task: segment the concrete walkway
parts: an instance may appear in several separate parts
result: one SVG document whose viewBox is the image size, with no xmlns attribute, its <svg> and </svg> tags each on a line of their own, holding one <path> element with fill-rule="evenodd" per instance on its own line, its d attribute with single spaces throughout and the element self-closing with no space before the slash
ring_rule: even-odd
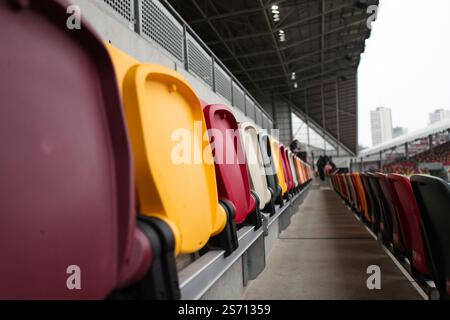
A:
<svg viewBox="0 0 450 320">
<path fill-rule="evenodd" d="M 420 295 L 385 252 L 379 244 L 347 208 L 336 194 L 330 189 L 316 184 L 313 188 L 297 214 L 293 216 L 291 225 L 280 235 L 281 239 L 276 244 L 270 254 L 267 267 L 259 277 L 250 283 L 245 293 L 245 299 L 274 299 L 278 300 L 301 299 L 315 300 L 316 299 L 423 299 Z M 381 269 L 381 290 L 369 290 L 366 285 L 368 277 L 367 268 L 372 265 L 378 265 Z"/>
</svg>

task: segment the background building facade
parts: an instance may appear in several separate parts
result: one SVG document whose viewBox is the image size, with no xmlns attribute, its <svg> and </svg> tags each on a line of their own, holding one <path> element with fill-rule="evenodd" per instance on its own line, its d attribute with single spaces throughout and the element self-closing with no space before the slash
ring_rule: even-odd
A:
<svg viewBox="0 0 450 320">
<path fill-rule="evenodd" d="M 379 107 L 375 110 L 371 111 L 371 125 L 372 141 L 373 147 L 384 142 L 392 139 L 392 116 L 391 109 L 383 107 Z"/>
</svg>

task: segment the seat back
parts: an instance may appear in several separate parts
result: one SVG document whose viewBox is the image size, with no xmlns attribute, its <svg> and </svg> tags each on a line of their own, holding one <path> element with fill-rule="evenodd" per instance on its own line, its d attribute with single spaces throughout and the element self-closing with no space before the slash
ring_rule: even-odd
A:
<svg viewBox="0 0 450 320">
<path fill-rule="evenodd" d="M 0 247 L 0 299 L 104 299 L 114 290 L 143 275 L 151 262 L 150 244 L 136 227 L 136 215 L 134 199 L 133 167 L 124 118 L 112 63 L 102 43 L 82 19 L 81 29 L 74 32 L 66 28 L 66 3 L 59 1 L 35 1 L 14 5 L 9 1 L 0 1 L 0 38 L 5 45 L 0 52 L 0 94 L 2 101 L 0 108 L 0 185 L 2 222 L 0 228 L 2 243 Z M 81 290 L 70 290 L 68 285 L 75 284 L 78 272 L 81 276 Z"/>
<path fill-rule="evenodd" d="M 278 181 L 278 182 L 282 190 L 282 194 L 283 196 L 287 193 L 288 189 L 287 181 L 284 173 L 281 154 L 280 149 L 280 145 L 278 141 L 272 138 L 270 138 L 271 145 L 272 151 L 272 155 L 274 160 Z"/>
<path fill-rule="evenodd" d="M 405 176 L 394 174 L 389 174 L 388 179 L 391 185 L 392 199 L 398 216 L 400 227 L 402 231 L 405 249 L 408 253 L 408 257 L 409 257 L 415 270 L 424 275 L 429 275 L 429 270 L 426 251 L 424 241 L 422 234 L 422 223 L 418 206 L 409 179 Z"/>
<path fill-rule="evenodd" d="M 299 182 L 298 175 L 295 164 L 294 154 L 289 150 L 287 150 L 287 153 L 289 161 L 294 183 L 295 188 L 297 188 L 299 186 Z"/>
<path fill-rule="evenodd" d="M 383 226 L 382 225 L 383 221 L 382 220 L 382 213 L 384 209 L 383 206 L 381 191 L 379 184 L 377 179 L 373 173 L 368 173 L 367 175 L 370 187 L 374 207 L 372 208 L 373 210 L 373 223 L 376 231 L 382 231 Z"/>
<path fill-rule="evenodd" d="M 392 195 L 391 187 L 386 175 L 381 173 L 376 173 L 375 175 L 378 180 L 381 190 L 382 196 L 382 201 L 384 201 L 383 206 L 385 210 L 383 218 L 385 231 L 384 229 L 385 236 L 393 242 L 394 248 L 400 252 L 405 252 L 404 236 L 400 227 Z"/>
<path fill-rule="evenodd" d="M 341 176 L 340 174 L 336 174 L 336 180 L 337 190 L 340 196 L 343 196 L 343 192 L 342 185 Z"/>
<path fill-rule="evenodd" d="M 286 179 L 288 190 L 288 191 L 292 191 L 294 188 L 294 182 L 292 174 L 288 157 L 287 150 L 283 144 L 281 144 L 280 147 L 280 156 L 282 160 L 282 165 L 283 171 Z"/>
<path fill-rule="evenodd" d="M 342 197 L 346 200 L 347 196 L 347 191 L 346 186 L 345 179 L 343 174 L 340 174 L 339 176 L 340 180 L 341 188 Z"/>
<path fill-rule="evenodd" d="M 360 183 L 359 178 L 359 174 L 357 173 L 352 173 L 351 175 L 358 201 L 358 211 L 363 215 L 365 211 L 365 205 L 366 207 L 364 195 L 361 192 L 360 186 L 359 183 Z"/>
<path fill-rule="evenodd" d="M 258 134 L 259 142 L 262 155 L 265 172 L 265 175 L 268 187 L 272 190 L 274 199 L 278 199 L 281 195 L 282 191 L 281 186 L 279 185 L 276 168 L 276 161 L 275 157 L 273 157 L 272 153 L 272 149 L 269 136 L 266 132 L 260 131 Z"/>
<path fill-rule="evenodd" d="M 430 262 L 431 272 L 442 299 L 450 299 L 450 203 L 450 187 L 448 183 L 441 179 L 436 177 L 421 175 L 413 175 L 411 179 L 412 188 L 416 197 L 422 219 L 425 242 L 430 256 Z"/>
<path fill-rule="evenodd" d="M 369 219 L 367 222 L 373 225 L 374 225 L 374 218 L 375 204 L 374 197 L 367 173 L 361 173 L 360 175 L 364 189 L 366 200 L 368 212 Z"/>
<path fill-rule="evenodd" d="M 354 188 L 351 177 L 349 173 L 348 173 L 344 175 L 347 183 L 347 187 L 349 191 L 349 201 L 351 205 L 355 208 L 357 207 L 357 203 L 356 196 Z"/>
<path fill-rule="evenodd" d="M 119 50 L 109 46 L 110 53 L 114 60 L 122 90 L 125 111 L 135 157 L 136 182 L 140 213 L 146 216 L 157 218 L 165 222 L 172 230 L 175 240 L 175 253 L 193 253 L 203 248 L 211 237 L 217 235 L 224 229 L 227 222 L 227 214 L 224 208 L 219 204 L 214 167 L 211 150 L 208 139 L 204 139 L 206 127 L 200 102 L 193 89 L 180 74 L 168 68 L 152 64 L 140 64 Z"/>
<path fill-rule="evenodd" d="M 297 157 L 295 157 L 295 159 L 296 169 L 298 173 L 299 181 L 300 186 L 302 186 L 306 183 L 306 179 L 305 175 L 303 171 L 304 171 L 302 167 L 302 160 Z"/>
<path fill-rule="evenodd" d="M 363 217 L 366 221 L 370 221 L 370 216 L 366 195 L 363 184 L 361 174 L 357 173 L 354 174 L 356 188 L 359 196 L 361 207 L 361 213 Z"/>
<path fill-rule="evenodd" d="M 248 122 L 239 124 L 240 137 L 244 148 L 251 182 L 253 190 L 257 193 L 260 201 L 260 209 L 262 210 L 271 200 L 272 196 L 268 186 L 265 174 L 265 168 L 257 130 L 255 126 Z"/>
<path fill-rule="evenodd" d="M 228 200 L 234 205 L 235 213 L 235 220 L 237 224 L 243 223 L 256 209 L 257 204 L 255 199 L 251 192 L 250 183 L 245 155 L 240 138 L 237 121 L 231 109 L 224 105 L 217 105 L 204 105 L 203 111 L 210 140 L 213 154 L 217 179 L 217 184 L 220 198 Z"/>
</svg>

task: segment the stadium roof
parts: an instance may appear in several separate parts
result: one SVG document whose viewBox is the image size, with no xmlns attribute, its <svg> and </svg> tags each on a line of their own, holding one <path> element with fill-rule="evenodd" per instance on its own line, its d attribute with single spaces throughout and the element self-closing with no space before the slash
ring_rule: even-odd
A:
<svg viewBox="0 0 450 320">
<path fill-rule="evenodd" d="M 387 151 L 403 145 L 406 143 L 410 143 L 427 137 L 450 129 L 450 118 L 433 124 L 423 129 L 418 130 L 401 136 L 396 138 L 360 152 L 359 157 L 366 157 L 377 154 L 381 152 Z"/>
<path fill-rule="evenodd" d="M 356 154 L 357 146 L 357 70 L 366 40 L 370 35 L 370 31 L 367 27 L 367 20 L 374 13 L 367 13 L 369 5 L 378 5 L 378 0 L 228 0 L 164 0 L 175 8 L 213 51 L 259 101 L 272 101 L 280 96 L 291 101 L 298 114 L 306 115 L 351 152 Z"/>
</svg>

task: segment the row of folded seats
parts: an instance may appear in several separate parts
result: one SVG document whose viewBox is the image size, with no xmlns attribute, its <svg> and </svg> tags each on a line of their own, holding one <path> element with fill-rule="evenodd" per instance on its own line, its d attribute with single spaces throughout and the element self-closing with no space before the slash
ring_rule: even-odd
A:
<svg viewBox="0 0 450 320">
<path fill-rule="evenodd" d="M 385 245 L 392 249 L 399 260 L 408 263 L 412 276 L 421 284 L 426 284 L 433 281 L 441 299 L 450 299 L 450 187 L 447 182 L 439 178 L 426 175 L 414 175 L 410 178 L 397 174 L 367 173 L 348 173 L 334 175 L 331 179 L 334 189 L 374 232 L 378 235 Z"/>
<path fill-rule="evenodd" d="M 262 218 L 275 214 L 276 208 L 307 185 L 312 178 L 311 168 L 266 132 L 249 123 L 238 123 L 230 107 L 202 102 L 182 76 L 173 70 L 158 65 L 141 63 L 109 44 L 104 45 L 84 21 L 80 30 L 69 31 L 66 27 L 66 8 L 61 1 L 0 1 L 0 41 L 9 44 L 0 51 L 1 86 L 0 129 L 0 191 L 1 233 L 0 256 L 0 299 L 25 298 L 89 299 L 124 298 L 178 299 L 180 295 L 175 259 L 178 255 L 195 253 L 202 250 L 221 249 L 228 255 L 238 247 L 237 229 L 245 224 L 261 228 Z"/>
</svg>

